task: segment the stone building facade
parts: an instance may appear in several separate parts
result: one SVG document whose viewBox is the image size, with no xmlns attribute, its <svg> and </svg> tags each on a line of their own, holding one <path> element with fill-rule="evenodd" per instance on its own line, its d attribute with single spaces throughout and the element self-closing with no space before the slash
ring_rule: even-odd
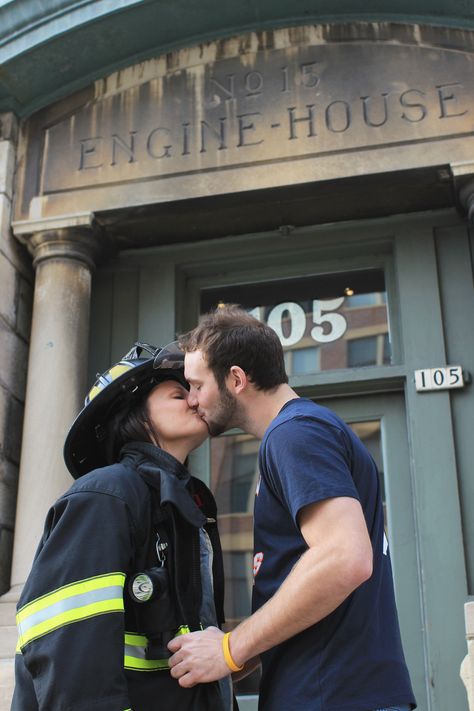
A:
<svg viewBox="0 0 474 711">
<path fill-rule="evenodd" d="M 19 465 L 20 459 L 29 338 L 31 323 L 31 311 L 34 276 L 30 260 L 25 250 L 13 236 L 11 228 L 13 186 L 18 128 L 17 118 L 11 113 L 0 114 L 0 339 L 2 354 L 2 365 L 0 379 L 0 585 L 2 595 L 9 591 Z M 0 606 L 0 624 L 11 629 L 13 606 L 4 604 Z M 4 663 L 3 658 L 7 655 L 11 660 L 11 633 L 9 629 L 9 639 L 2 638 L 1 647 L 2 663 L 9 667 L 11 662 Z M 0 704 L 6 705 L 5 690 L 0 685 Z M 11 691 L 8 684 L 7 695 Z"/>
<path fill-rule="evenodd" d="M 473 292 L 474 147 L 473 124 L 474 3 L 419 4 L 415 9 L 384 1 L 384 12 L 356 2 L 331 15 L 328 3 L 252 2 L 241 8 L 225 1 L 218 21 L 211 6 L 194 16 L 189 2 L 174 4 L 182 22 L 159 3 L 83 3 L 55 0 L 47 13 L 40 3 L 22 1 L 1 5 L 0 146 L 0 538 L 0 711 L 9 709 L 15 643 L 14 608 L 31 563 L 48 507 L 71 482 L 62 461 L 62 443 L 90 382 L 139 339 L 162 345 L 196 323 L 200 314 L 221 301 L 237 301 L 274 327 L 284 344 L 291 383 L 301 394 L 325 403 L 344 416 L 373 453 L 381 469 L 402 636 L 421 711 L 468 711 L 467 693 L 458 675 L 468 636 L 472 656 L 463 662 L 463 675 L 472 695 L 474 559 L 472 448 L 474 345 L 472 328 Z M 258 444 L 247 436 L 232 433 L 199 449 L 191 464 L 217 493 L 229 590 L 227 615 L 233 623 L 247 613 L 252 555 L 251 520 Z M 256 709 L 256 678 L 239 687 L 242 709 Z"/>
</svg>

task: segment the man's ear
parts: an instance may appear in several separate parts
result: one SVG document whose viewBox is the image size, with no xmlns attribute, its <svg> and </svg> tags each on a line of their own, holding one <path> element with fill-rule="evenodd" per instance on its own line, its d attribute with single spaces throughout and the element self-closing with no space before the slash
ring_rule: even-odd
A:
<svg viewBox="0 0 474 711">
<path fill-rule="evenodd" d="M 229 373 L 226 379 L 226 384 L 228 389 L 232 394 L 237 395 L 241 393 L 247 388 L 250 381 L 247 375 L 240 366 L 231 366 Z"/>
</svg>

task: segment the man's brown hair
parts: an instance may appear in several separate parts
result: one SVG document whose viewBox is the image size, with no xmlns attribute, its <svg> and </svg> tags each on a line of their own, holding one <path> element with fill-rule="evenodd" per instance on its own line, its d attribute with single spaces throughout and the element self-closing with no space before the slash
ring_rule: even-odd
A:
<svg viewBox="0 0 474 711">
<path fill-rule="evenodd" d="M 205 315 L 195 329 L 179 337 L 180 344 L 185 352 L 201 350 L 205 356 L 208 366 L 213 373 L 220 390 L 225 388 L 225 380 L 232 365 L 236 365 L 242 368 L 257 389 L 267 391 L 289 381 L 285 371 L 283 350 L 277 334 L 268 326 L 260 322 L 237 305 L 228 304 L 220 306 L 214 311 Z"/>
</svg>

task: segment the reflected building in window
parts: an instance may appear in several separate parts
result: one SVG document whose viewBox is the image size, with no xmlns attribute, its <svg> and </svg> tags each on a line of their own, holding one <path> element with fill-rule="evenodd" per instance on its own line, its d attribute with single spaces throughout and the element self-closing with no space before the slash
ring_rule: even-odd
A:
<svg viewBox="0 0 474 711">
<path fill-rule="evenodd" d="M 279 336 L 285 352 L 285 366 L 289 376 L 301 376 L 339 369 L 389 365 L 392 361 L 388 309 L 383 270 L 365 270 L 350 272 L 309 276 L 300 278 L 210 289 L 203 292 L 202 311 L 210 310 L 222 302 L 240 304 L 259 320 L 271 326 Z"/>
</svg>

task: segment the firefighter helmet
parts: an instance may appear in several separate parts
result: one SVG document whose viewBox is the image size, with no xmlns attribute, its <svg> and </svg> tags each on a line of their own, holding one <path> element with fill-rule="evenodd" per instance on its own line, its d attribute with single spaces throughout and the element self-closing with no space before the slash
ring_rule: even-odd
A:
<svg viewBox="0 0 474 711">
<path fill-rule="evenodd" d="M 145 397 L 158 383 L 171 379 L 176 380 L 188 389 L 184 376 L 184 355 L 176 342 L 162 348 L 157 348 L 148 344 L 136 343 L 124 357 L 97 378 L 85 399 L 84 407 L 76 418 L 67 435 L 64 447 L 64 457 L 66 465 L 73 476 L 77 478 L 96 468 L 112 463 L 108 461 L 106 441 L 109 435 L 108 425 L 113 417 L 121 411 L 128 410 Z"/>
</svg>

